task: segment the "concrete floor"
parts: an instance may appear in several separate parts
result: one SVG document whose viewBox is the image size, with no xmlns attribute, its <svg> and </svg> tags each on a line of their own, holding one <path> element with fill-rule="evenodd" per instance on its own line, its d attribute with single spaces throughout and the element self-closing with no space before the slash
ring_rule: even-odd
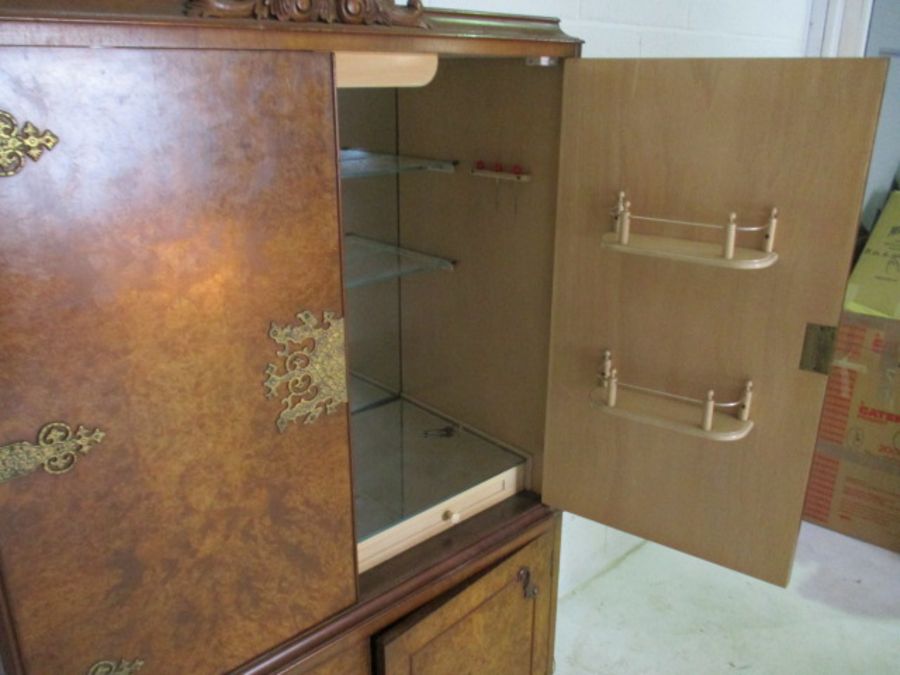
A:
<svg viewBox="0 0 900 675">
<path fill-rule="evenodd" d="M 900 556 L 816 526 L 803 523 L 790 586 L 785 590 L 645 541 L 637 544 L 601 573 L 561 598 L 557 618 L 556 675 L 715 675 L 724 673 L 791 675 L 900 675 Z"/>
</svg>

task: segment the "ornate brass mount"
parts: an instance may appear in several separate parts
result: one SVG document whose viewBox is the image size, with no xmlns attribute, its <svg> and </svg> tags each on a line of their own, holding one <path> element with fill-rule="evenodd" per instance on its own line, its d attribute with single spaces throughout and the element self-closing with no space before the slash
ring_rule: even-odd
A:
<svg viewBox="0 0 900 675">
<path fill-rule="evenodd" d="M 274 19 L 281 21 L 340 23 L 354 25 L 359 24 L 429 28 L 423 16 L 424 8 L 421 0 L 408 0 L 406 7 L 396 7 L 394 0 L 187 0 L 186 14 L 204 17 Z"/>
<path fill-rule="evenodd" d="M 95 663 L 88 672 L 87 675 L 131 675 L 141 669 L 145 662 L 139 659 L 130 662 L 120 658 L 119 662 L 106 660 Z"/>
<path fill-rule="evenodd" d="M 284 360 L 281 364 L 268 364 L 265 384 L 268 399 L 278 396 L 282 385 L 286 385 L 286 395 L 281 400 L 284 407 L 277 420 L 278 431 L 284 432 L 290 422 L 300 419 L 306 424 L 310 424 L 320 417 L 322 413 L 329 414 L 336 412 L 341 404 L 347 402 L 346 369 L 344 351 L 344 320 L 326 311 L 321 322 L 312 312 L 304 311 L 296 315 L 300 324 L 282 326 L 272 322 L 268 334 L 281 348 L 276 354 Z"/>
<path fill-rule="evenodd" d="M 24 167 L 26 157 L 33 161 L 37 161 L 42 155 L 45 150 L 52 150 L 59 141 L 58 137 L 49 130 L 42 132 L 29 121 L 19 131 L 17 120 L 7 112 L 0 110 L 0 177 L 9 177 L 21 171 Z"/>
<path fill-rule="evenodd" d="M 43 426 L 37 436 L 37 444 L 26 441 L 16 442 L 0 447 L 0 484 L 15 478 L 30 473 L 42 467 L 50 474 L 62 474 L 73 468 L 80 454 L 86 454 L 92 445 L 101 443 L 106 434 L 97 428 L 91 431 L 80 425 L 74 435 L 71 427 L 63 422 L 52 422 Z"/>
</svg>

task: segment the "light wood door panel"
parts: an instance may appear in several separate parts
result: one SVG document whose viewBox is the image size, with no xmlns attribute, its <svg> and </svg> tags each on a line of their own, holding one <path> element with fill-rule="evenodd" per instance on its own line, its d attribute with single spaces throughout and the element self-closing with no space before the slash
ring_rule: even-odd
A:
<svg viewBox="0 0 900 675">
<path fill-rule="evenodd" d="M 826 377 L 798 369 L 806 323 L 837 324 L 885 75 L 885 62 L 852 60 L 582 61 L 566 63 L 543 497 L 547 503 L 779 584 L 788 580 Z M 772 206 L 780 209 L 776 265 L 762 270 L 724 269 L 624 253 L 601 247 L 601 235 L 612 230 L 610 214 L 620 190 L 626 190 L 634 214 L 683 220 L 726 223 L 730 212 L 737 212 L 742 225 L 764 224 Z M 589 401 L 604 349 L 612 349 L 620 381 L 699 398 L 713 388 L 721 400 L 737 399 L 744 381 L 752 378 L 755 388 L 751 417 L 756 425 L 745 439 L 729 443 L 706 440 L 603 413 Z M 722 233 L 634 222 L 631 230 L 708 241 Z"/>
<path fill-rule="evenodd" d="M 550 296 L 561 82 L 560 69 L 528 67 L 521 59 L 445 59 L 433 83 L 422 89 L 404 89 L 398 94 L 399 147 L 402 154 L 461 160 L 454 174 L 425 172 L 401 175 L 399 203 L 402 246 L 459 260 L 452 274 L 418 275 L 402 282 L 402 357 L 404 389 L 407 395 L 533 456 L 534 480 L 530 486 L 539 491 L 549 329 Z M 533 176 L 527 184 L 471 176 L 476 160 L 520 165 Z"/>
<path fill-rule="evenodd" d="M 32 442 L 44 423 L 59 421 L 106 434 L 63 476 L 39 468 L 0 483 L 0 532 L 3 584 L 25 673 L 85 673 L 100 662 L 143 661 L 142 673 L 211 673 L 231 670 L 355 601 L 354 546 L 346 405 L 306 425 L 299 420 L 278 431 L 286 386 L 267 399 L 267 363 L 284 372 L 283 348 L 269 336 L 271 323 L 295 325 L 299 310 L 342 312 L 333 93 L 330 56 L 324 54 L 163 50 L 4 48 L 0 50 L 0 108 L 59 137 L 58 145 L 15 175 L 0 178 L 0 446 L 0 466 L 5 472 L 16 459 L 13 442 Z"/>
<path fill-rule="evenodd" d="M 385 675 L 535 675 L 549 673 L 553 600 L 555 592 L 554 555 L 554 536 L 549 532 L 531 543 L 448 599 L 443 598 L 415 613 L 376 638 L 376 672 Z"/>
</svg>

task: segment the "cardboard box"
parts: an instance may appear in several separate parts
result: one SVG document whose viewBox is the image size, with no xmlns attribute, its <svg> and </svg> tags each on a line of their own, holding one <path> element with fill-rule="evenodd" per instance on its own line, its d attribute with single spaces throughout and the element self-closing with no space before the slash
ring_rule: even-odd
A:
<svg viewBox="0 0 900 675">
<path fill-rule="evenodd" d="M 835 350 L 804 507 L 804 519 L 900 553 L 900 192 L 894 191 L 891 195 L 851 276 L 835 346 Z"/>
<path fill-rule="evenodd" d="M 804 518 L 809 521 L 874 544 L 900 552 L 900 322 L 845 313 L 839 328 L 834 360 L 829 378 L 816 447 L 804 507 Z"/>
<path fill-rule="evenodd" d="M 855 266 L 849 280 L 844 306 L 845 311 L 877 317 L 900 320 L 900 191 L 892 191 L 858 262 Z"/>
</svg>

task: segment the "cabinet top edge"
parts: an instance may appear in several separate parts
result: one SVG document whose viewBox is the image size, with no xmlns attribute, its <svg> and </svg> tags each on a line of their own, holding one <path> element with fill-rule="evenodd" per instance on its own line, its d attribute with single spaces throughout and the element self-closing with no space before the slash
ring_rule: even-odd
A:
<svg viewBox="0 0 900 675">
<path fill-rule="evenodd" d="M 156 1 L 151 9 L 118 10 L 106 0 L 84 3 L 78 10 L 65 9 L 65 3 L 45 2 L 40 10 L 29 6 L 28 0 L 12 0 L 0 6 L 0 46 L 39 46 L 128 48 L 270 49 L 329 51 L 379 51 L 433 53 L 456 55 L 507 57 L 524 56 L 577 57 L 583 41 L 563 33 L 558 18 L 510 15 L 479 12 L 427 9 L 420 16 L 427 27 L 280 21 L 273 19 L 187 16 L 182 2 Z"/>
</svg>

